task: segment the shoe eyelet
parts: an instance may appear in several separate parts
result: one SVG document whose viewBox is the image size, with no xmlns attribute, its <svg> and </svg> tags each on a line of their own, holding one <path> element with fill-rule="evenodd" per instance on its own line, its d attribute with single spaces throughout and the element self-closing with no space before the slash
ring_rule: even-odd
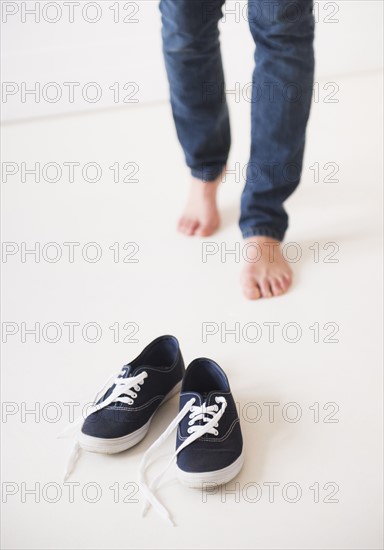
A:
<svg viewBox="0 0 384 550">
<path fill-rule="evenodd" d="M 192 432 L 190 428 L 188 428 L 187 431 L 188 434 L 191 434 Z"/>
<path fill-rule="evenodd" d="M 131 399 L 129 403 L 129 405 L 133 405 L 134 403 L 135 402 Z"/>
</svg>

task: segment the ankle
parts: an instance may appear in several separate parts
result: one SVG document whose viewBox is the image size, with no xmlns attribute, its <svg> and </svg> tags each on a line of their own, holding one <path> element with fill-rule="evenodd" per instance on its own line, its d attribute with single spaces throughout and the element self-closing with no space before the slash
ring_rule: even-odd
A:
<svg viewBox="0 0 384 550">
<path fill-rule="evenodd" d="M 220 183 L 220 179 L 219 178 L 215 180 L 211 181 L 205 181 L 194 178 L 192 180 L 192 189 L 196 190 L 200 194 L 204 196 L 209 197 L 216 196 L 218 187 Z"/>
<path fill-rule="evenodd" d="M 256 243 L 262 246 L 271 244 L 271 243 L 276 246 L 278 245 L 280 248 L 281 244 L 281 241 L 275 238 L 269 236 L 259 235 L 254 235 L 256 236 L 247 237 L 245 240 L 246 243 Z"/>
</svg>

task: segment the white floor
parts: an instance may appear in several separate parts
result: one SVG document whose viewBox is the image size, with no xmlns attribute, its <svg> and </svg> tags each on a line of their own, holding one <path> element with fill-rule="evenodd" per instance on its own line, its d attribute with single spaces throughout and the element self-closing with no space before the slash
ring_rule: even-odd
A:
<svg viewBox="0 0 384 550">
<path fill-rule="evenodd" d="M 18 173 L 3 184 L 3 239 L 14 253 L 3 257 L 3 340 L 9 332 L 3 354 L 3 547 L 11 549 L 207 548 L 228 549 L 381 549 L 381 290 L 381 147 L 380 122 L 381 74 L 369 73 L 360 76 L 339 78 L 338 103 L 315 102 L 311 117 L 302 186 L 288 203 L 292 223 L 286 241 L 298 243 L 288 250 L 292 257 L 300 246 L 301 258 L 295 265 L 295 284 L 288 296 L 250 304 L 242 298 L 238 282 L 240 266 L 234 255 L 212 254 L 203 261 L 203 241 L 180 237 L 174 229 L 187 189 L 188 175 L 175 135 L 168 105 L 164 104 L 13 124 L 4 128 L 3 162 L 31 163 L 97 162 L 103 172 L 99 183 L 85 182 L 80 175 L 72 184 L 64 174 L 61 181 L 35 183 L 30 175 L 23 184 Z M 199 491 L 181 488 L 171 474 L 158 495 L 172 511 L 178 527 L 171 529 L 152 511 L 142 520 L 142 495 L 137 490 L 138 467 L 142 453 L 177 413 L 177 398 L 167 403 L 155 419 L 147 439 L 133 449 L 116 457 L 83 454 L 71 479 L 74 495 L 72 503 L 68 483 L 63 485 L 62 472 L 73 441 L 55 438 L 69 420 L 68 403 L 88 403 L 107 377 L 133 357 L 155 336 L 169 332 L 178 336 L 187 363 L 201 354 L 215 359 L 226 369 L 240 410 L 247 459 L 239 477 L 222 492 L 204 497 Z M 208 249 L 224 252 L 241 244 L 237 221 L 242 183 L 230 175 L 220 190 L 224 224 Z M 247 163 L 249 125 L 248 104 L 231 100 L 234 142 L 229 168 Z M 138 182 L 114 183 L 110 165 L 131 162 L 139 164 Z M 85 244 L 97 242 L 103 258 L 93 264 L 82 257 L 96 252 Z M 36 242 L 41 245 L 40 263 L 32 255 L 22 256 L 21 247 L 32 248 Z M 40 322 L 40 342 L 24 331 Z M 338 164 L 337 182 L 323 181 L 334 169 L 326 163 Z M 68 261 L 68 242 L 76 242 L 73 262 Z M 314 183 L 314 163 L 320 166 L 320 182 Z M 78 323 L 70 343 L 68 324 Z M 57 250 L 63 254 L 59 262 L 49 263 Z M 175 443 L 172 437 L 163 448 L 170 453 Z M 274 338 L 269 338 L 270 323 L 276 323 Z M 238 327 L 238 337 L 224 332 Z M 120 260 L 115 263 L 117 247 L 119 242 Z M 122 262 L 126 256 L 139 262 Z M 124 252 L 123 245 L 137 242 Z M 258 323 L 260 339 L 254 341 Z M 36 494 L 25 493 L 35 487 Z"/>
</svg>

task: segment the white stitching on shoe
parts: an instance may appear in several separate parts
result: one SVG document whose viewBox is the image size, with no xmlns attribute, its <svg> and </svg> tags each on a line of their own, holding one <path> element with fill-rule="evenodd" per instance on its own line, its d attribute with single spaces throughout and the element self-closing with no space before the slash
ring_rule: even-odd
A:
<svg viewBox="0 0 384 550">
<path fill-rule="evenodd" d="M 140 485 L 146 499 L 143 514 L 144 515 L 147 511 L 150 505 L 167 521 L 173 525 L 175 525 L 168 511 L 160 502 L 156 497 L 154 493 L 161 479 L 181 451 L 206 433 L 213 433 L 215 436 L 217 432 L 216 428 L 227 407 L 227 402 L 225 398 L 218 395 L 215 399 L 216 403 L 221 403 L 220 409 L 215 405 L 208 406 L 204 403 L 200 406 L 194 405 L 196 398 L 191 398 L 184 406 L 168 427 L 144 454 L 139 468 Z M 166 467 L 148 485 L 145 479 L 145 471 L 148 465 L 147 463 L 150 456 L 168 437 L 173 431 L 179 423 L 189 412 L 190 421 L 203 420 L 204 424 L 196 426 L 191 425 L 191 434 L 178 448 L 174 453 Z M 208 414 L 213 416 L 209 419 Z"/>
<path fill-rule="evenodd" d="M 114 402 L 133 403 L 137 395 L 132 389 L 133 388 L 140 392 L 137 388 L 144 383 L 144 381 L 148 376 L 147 372 L 143 371 L 138 376 L 124 378 L 120 375 L 124 372 L 124 368 L 119 375 L 110 377 L 102 389 L 97 395 L 94 401 L 95 405 L 91 406 L 84 418 L 82 416 L 77 419 L 64 430 L 59 436 L 62 437 L 72 430 L 92 414 L 101 410 Z M 66 481 L 74 469 L 80 453 L 80 446 L 77 440 L 68 459 L 64 479 Z M 108 397 L 99 403 L 99 396 L 104 394 L 114 386 L 114 388 Z"/>
</svg>

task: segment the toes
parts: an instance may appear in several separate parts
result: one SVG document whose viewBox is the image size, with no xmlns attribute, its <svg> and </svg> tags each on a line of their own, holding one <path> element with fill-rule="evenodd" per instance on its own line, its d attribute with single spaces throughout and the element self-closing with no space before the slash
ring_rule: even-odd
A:
<svg viewBox="0 0 384 550">
<path fill-rule="evenodd" d="M 184 233 L 182 234 L 188 235 L 189 233 L 189 221 L 187 218 L 183 217 L 184 218 L 181 218 L 179 222 L 178 227 L 179 232 Z"/>
<path fill-rule="evenodd" d="M 286 292 L 291 285 L 292 281 L 292 277 L 290 274 L 286 273 L 278 277 L 279 282 L 281 287 Z"/>
<path fill-rule="evenodd" d="M 199 226 L 197 230 L 196 231 L 196 235 L 202 237 L 206 237 L 212 235 L 212 234 L 214 231 L 210 228 L 206 226 L 206 227 Z"/>
<path fill-rule="evenodd" d="M 201 237 L 205 237 L 210 236 L 215 232 L 218 226 L 218 224 L 200 224 L 198 228 L 196 230 L 195 234 Z"/>
<path fill-rule="evenodd" d="M 178 224 L 178 231 L 186 235 L 191 236 L 195 233 L 196 229 L 198 226 L 198 222 L 195 220 L 183 217 L 184 218 L 181 218 Z"/>
<path fill-rule="evenodd" d="M 209 233 L 207 233 L 207 228 L 200 225 L 199 225 L 197 229 L 196 230 L 196 235 L 200 237 L 210 236 L 209 235 Z"/>
<path fill-rule="evenodd" d="M 261 293 L 261 295 L 265 298 L 269 298 L 273 296 L 273 294 L 271 288 L 270 283 L 268 279 L 261 279 L 263 280 L 259 281 L 259 286 Z"/>
<path fill-rule="evenodd" d="M 184 219 L 183 217 L 179 219 L 177 227 L 178 231 L 183 233 L 184 232 L 185 218 Z"/>
<path fill-rule="evenodd" d="M 247 270 L 243 270 L 242 274 L 240 279 L 243 293 L 245 297 L 249 300 L 256 300 L 261 298 L 261 293 L 256 279 L 255 278 L 253 273 Z"/>
<path fill-rule="evenodd" d="M 257 286 L 253 286 L 255 287 L 248 287 L 243 290 L 245 297 L 249 300 L 257 300 L 261 298 L 261 295 L 259 290 Z"/>
<path fill-rule="evenodd" d="M 202 237 L 206 237 L 212 235 L 217 228 L 217 225 L 207 224 L 202 224 L 196 219 L 183 216 L 179 221 L 178 224 L 178 231 L 188 236 L 196 235 Z"/>
<path fill-rule="evenodd" d="M 270 280 L 270 285 L 273 295 L 276 296 L 283 294 L 284 290 L 279 281 L 277 278 L 275 278 Z"/>
<path fill-rule="evenodd" d="M 247 281 L 243 282 L 243 293 L 245 297 L 249 300 L 256 300 L 260 298 L 261 296 L 259 288 L 256 283 L 257 282 L 250 281 Z"/>
<path fill-rule="evenodd" d="M 186 234 L 190 236 L 194 235 L 196 230 L 198 226 L 198 222 L 195 220 L 188 220 L 186 226 Z"/>
</svg>

